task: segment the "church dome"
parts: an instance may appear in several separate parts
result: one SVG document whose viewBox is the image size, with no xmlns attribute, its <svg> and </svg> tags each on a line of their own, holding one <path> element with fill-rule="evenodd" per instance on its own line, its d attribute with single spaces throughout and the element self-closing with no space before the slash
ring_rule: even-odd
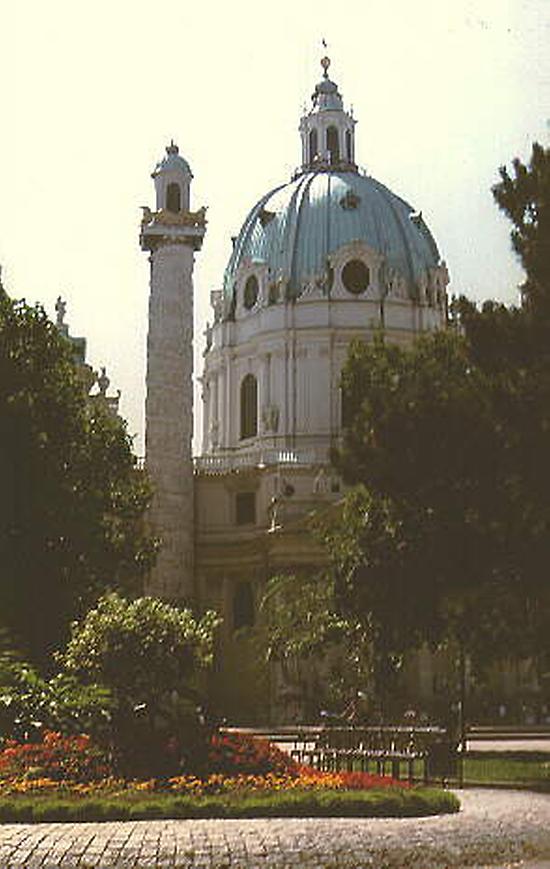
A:
<svg viewBox="0 0 550 869">
<path fill-rule="evenodd" d="M 418 288 L 430 270 L 441 264 L 437 246 L 421 215 L 416 213 L 410 205 L 375 179 L 352 170 L 325 169 L 317 171 L 311 166 L 287 184 L 276 188 L 263 197 L 251 210 L 238 235 L 224 276 L 224 293 L 228 302 L 234 295 L 237 273 L 242 263 L 255 263 L 267 267 L 268 281 L 282 283 L 287 298 L 298 298 L 311 282 L 322 280 L 329 270 L 329 257 L 345 245 L 358 241 L 364 243 L 382 256 L 387 266 L 405 280 L 409 296 L 415 297 Z"/>
</svg>

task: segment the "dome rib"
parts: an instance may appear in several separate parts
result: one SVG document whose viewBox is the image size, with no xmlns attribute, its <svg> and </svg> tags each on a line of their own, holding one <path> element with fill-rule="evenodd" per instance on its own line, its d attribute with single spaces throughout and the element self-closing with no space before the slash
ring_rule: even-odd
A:
<svg viewBox="0 0 550 869">
<path fill-rule="evenodd" d="M 306 195 L 309 196 L 309 191 L 315 176 L 313 175 L 303 175 L 304 180 L 299 189 L 299 203 L 297 209 L 295 224 L 295 238 L 297 237 L 301 224 L 304 202 Z M 297 246 L 293 244 L 290 252 L 289 275 L 289 289 L 293 299 L 299 295 L 299 283 L 295 281 L 296 269 L 296 264 Z"/>
</svg>

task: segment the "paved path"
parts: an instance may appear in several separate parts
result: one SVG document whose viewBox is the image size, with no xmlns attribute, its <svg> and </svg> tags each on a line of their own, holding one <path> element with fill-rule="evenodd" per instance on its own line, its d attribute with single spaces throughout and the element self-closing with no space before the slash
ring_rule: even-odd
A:
<svg viewBox="0 0 550 869">
<path fill-rule="evenodd" d="M 459 792 L 463 807 L 461 814 L 419 819 L 284 819 L 122 822 L 71 824 L 5 825 L 0 828 L 0 869 L 147 869 L 292 869 L 438 869 L 497 866 L 550 869 L 550 795 L 513 791 L 479 790 Z"/>
<path fill-rule="evenodd" d="M 477 751 L 506 752 L 510 751 L 515 752 L 546 752 L 550 753 L 550 737 L 539 737 L 541 738 L 524 739 L 520 738 L 514 739 L 500 739 L 496 740 L 480 739 L 468 739 L 467 744 L 467 749 Z"/>
</svg>

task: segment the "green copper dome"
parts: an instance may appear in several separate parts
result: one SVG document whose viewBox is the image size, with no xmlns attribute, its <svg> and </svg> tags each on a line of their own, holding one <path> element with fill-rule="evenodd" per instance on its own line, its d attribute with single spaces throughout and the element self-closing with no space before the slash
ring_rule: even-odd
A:
<svg viewBox="0 0 550 869">
<path fill-rule="evenodd" d="M 436 244 L 421 216 L 415 213 L 411 206 L 378 181 L 353 171 L 305 171 L 289 183 L 272 190 L 257 203 L 248 215 L 234 244 L 234 248 L 225 273 L 224 293 L 228 301 L 234 297 L 237 271 L 244 260 L 268 266 L 269 281 L 282 281 L 287 298 L 298 298 L 308 283 L 326 273 L 329 255 L 353 241 L 362 241 L 383 255 L 388 266 L 396 270 L 407 282 L 412 297 L 418 284 L 428 270 L 441 264 Z"/>
</svg>

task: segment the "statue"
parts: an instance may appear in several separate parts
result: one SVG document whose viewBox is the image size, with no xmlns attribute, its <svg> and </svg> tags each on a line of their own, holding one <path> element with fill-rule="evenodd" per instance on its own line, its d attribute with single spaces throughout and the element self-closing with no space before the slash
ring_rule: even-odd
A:
<svg viewBox="0 0 550 869">
<path fill-rule="evenodd" d="M 105 397 L 110 384 L 110 380 L 106 374 L 106 368 L 102 366 L 100 375 L 97 379 L 97 381 L 101 396 Z"/>
<path fill-rule="evenodd" d="M 269 532 L 274 532 L 280 525 L 277 520 L 278 520 L 278 514 L 280 505 L 279 500 L 277 496 L 273 496 L 270 500 L 267 510 L 267 515 L 269 527 Z"/>
<path fill-rule="evenodd" d="M 158 212 L 150 213 L 153 223 L 156 224 L 171 226 L 204 226 L 206 222 L 206 207 L 202 206 L 197 212 L 183 211 L 175 213 L 164 209 L 159 210 Z"/>
<path fill-rule="evenodd" d="M 61 329 L 64 325 L 64 319 L 66 312 L 67 303 L 63 300 L 61 296 L 58 296 L 56 302 L 55 307 L 56 315 L 56 326 Z"/>
<path fill-rule="evenodd" d="M 147 206 L 141 206 L 143 212 L 142 217 L 141 225 L 144 226 L 149 225 L 152 221 L 154 216 L 152 210 Z"/>
</svg>

